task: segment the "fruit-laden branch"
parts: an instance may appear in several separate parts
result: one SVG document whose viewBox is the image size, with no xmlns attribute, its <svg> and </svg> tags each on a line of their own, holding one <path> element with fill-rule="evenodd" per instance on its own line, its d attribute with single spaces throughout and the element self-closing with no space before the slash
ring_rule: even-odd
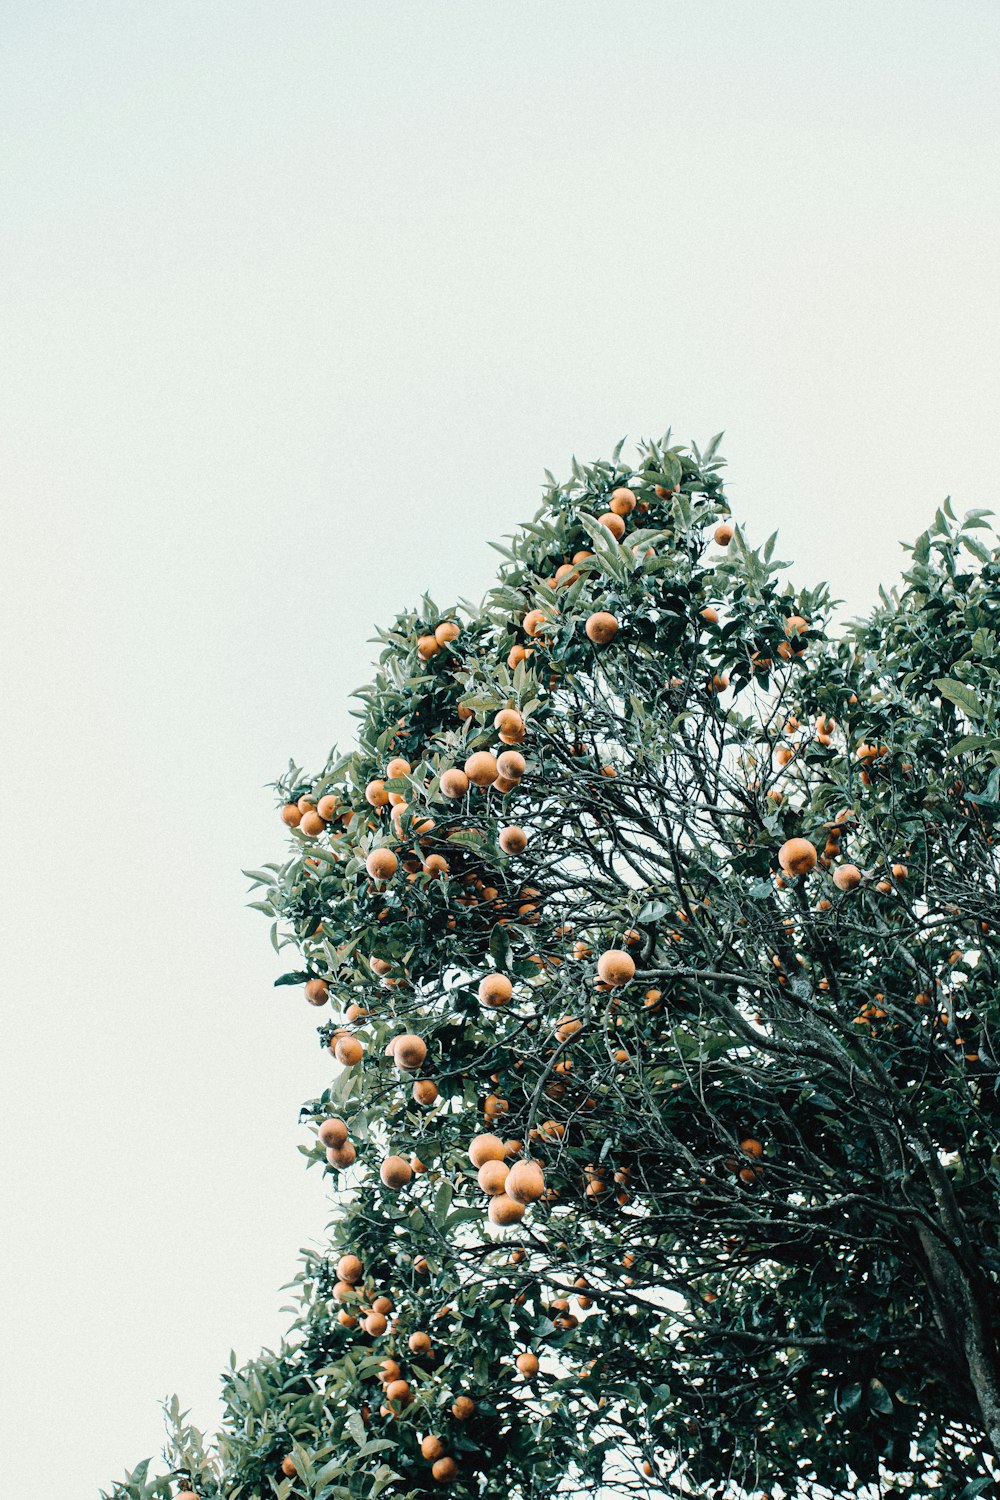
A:
<svg viewBox="0 0 1000 1500">
<path fill-rule="evenodd" d="M 833 632 L 827 592 L 782 586 L 770 543 L 755 551 L 729 520 L 717 461 L 662 444 L 648 444 L 634 469 L 619 461 L 578 470 L 509 546 L 498 586 L 464 621 L 426 600 L 387 631 L 377 680 L 365 693 L 359 748 L 311 778 L 293 767 L 278 788 L 293 855 L 255 874 L 277 945 L 296 944 L 308 1000 L 335 1013 L 319 1032 L 341 1069 L 306 1114 L 339 1197 L 329 1253 L 308 1258 L 296 1342 L 231 1379 L 229 1423 L 216 1460 L 197 1461 L 201 1493 L 419 1496 L 448 1484 L 460 1495 L 540 1500 L 557 1493 L 866 1496 L 874 1484 L 952 1498 L 986 1482 L 998 1451 L 997 962 L 999 755 L 987 738 L 952 755 L 965 713 L 994 711 L 1000 564 L 946 511 L 918 545 L 903 588 L 857 627 Z"/>
</svg>

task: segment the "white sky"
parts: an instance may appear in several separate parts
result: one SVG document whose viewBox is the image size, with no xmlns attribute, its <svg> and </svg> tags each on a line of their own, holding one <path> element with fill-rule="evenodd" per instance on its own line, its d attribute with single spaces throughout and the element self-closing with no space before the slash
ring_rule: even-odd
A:
<svg viewBox="0 0 1000 1500">
<path fill-rule="evenodd" d="M 780 526 L 783 555 L 861 608 L 947 490 L 964 506 L 996 504 L 1000 89 L 996 3 L 606 0 L 408 1 L 6 0 L 0 20 L 2 662 L 3 1207 L 0 1434 L 6 1490 L 46 1500 L 88 1495 L 160 1444 L 159 1397 L 176 1389 L 207 1423 L 230 1346 L 243 1358 L 281 1333 L 280 1286 L 326 1218 L 322 1185 L 297 1156 L 297 1108 L 327 1077 L 309 1011 L 295 991 L 276 991 L 265 920 L 246 910 L 242 868 L 279 855 L 282 833 L 264 787 L 292 755 L 312 765 L 351 734 L 347 694 L 368 676 L 372 627 L 428 588 L 442 600 L 484 591 L 496 560 L 486 544 L 535 510 L 543 468 L 606 454 L 623 433 L 706 438 L 724 426 L 735 510 L 758 540 Z"/>
</svg>

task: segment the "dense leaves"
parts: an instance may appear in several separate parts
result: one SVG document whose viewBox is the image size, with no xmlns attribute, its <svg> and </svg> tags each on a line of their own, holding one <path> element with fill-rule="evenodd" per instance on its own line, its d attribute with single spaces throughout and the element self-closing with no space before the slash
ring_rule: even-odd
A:
<svg viewBox="0 0 1000 1500">
<path fill-rule="evenodd" d="M 327 1253 L 309 1257 L 298 1279 L 298 1313 L 287 1345 L 225 1376 L 226 1425 L 209 1451 L 174 1407 L 170 1459 L 180 1482 L 205 1497 L 519 1496 L 928 1494 L 956 1499 L 987 1492 L 1000 1438 L 998 1367 L 997 818 L 1000 811 L 1000 554 L 984 545 L 982 512 L 958 520 L 947 504 L 915 546 L 903 582 L 863 621 L 834 630 L 826 588 L 792 590 L 770 542 L 754 550 L 730 520 L 715 441 L 703 455 L 666 440 L 551 482 L 540 514 L 505 546 L 498 583 L 479 608 L 439 609 L 429 598 L 385 632 L 376 680 L 360 694 L 358 747 L 311 776 L 292 766 L 277 788 L 292 847 L 286 860 L 251 873 L 277 949 L 296 952 L 283 984 L 330 1011 L 319 1032 L 337 1060 L 329 1089 L 305 1107 L 309 1159 L 329 1174 L 337 1202 Z M 478 1174 L 468 1148 L 483 1133 L 505 1142 Z M 159 1495 L 141 1473 L 115 1495 Z"/>
</svg>

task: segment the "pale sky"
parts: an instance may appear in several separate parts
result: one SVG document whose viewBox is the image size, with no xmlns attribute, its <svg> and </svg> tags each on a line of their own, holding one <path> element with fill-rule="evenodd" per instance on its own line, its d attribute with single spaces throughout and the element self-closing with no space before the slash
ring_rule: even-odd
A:
<svg viewBox="0 0 1000 1500">
<path fill-rule="evenodd" d="M 959 508 L 995 504 L 1000 263 L 998 5 L 983 3 L 594 0 L 269 0 L 6 0 L 0 25 L 2 663 L 2 1177 L 0 1432 L 6 1493 L 48 1500 L 86 1497 L 161 1444 L 160 1397 L 174 1391 L 210 1426 L 223 1363 L 276 1340 L 286 1323 L 279 1288 L 328 1217 L 323 1185 L 298 1154 L 297 1105 L 323 1087 L 328 1069 L 300 994 L 270 988 L 280 969 L 239 870 L 280 856 L 284 841 L 266 784 L 294 757 L 312 766 L 351 735 L 348 694 L 369 675 L 372 628 L 428 589 L 441 601 L 483 593 L 496 561 L 487 545 L 537 508 L 543 468 L 606 455 L 622 435 L 726 436 L 733 508 L 757 541 L 776 527 L 802 581 L 825 578 L 859 610 L 949 490 Z"/>
</svg>

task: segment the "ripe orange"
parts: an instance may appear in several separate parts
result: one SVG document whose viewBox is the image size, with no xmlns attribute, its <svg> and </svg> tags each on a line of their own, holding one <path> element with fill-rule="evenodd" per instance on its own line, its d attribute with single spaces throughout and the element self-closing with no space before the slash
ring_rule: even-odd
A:
<svg viewBox="0 0 1000 1500">
<path fill-rule="evenodd" d="M 833 883 L 839 891 L 846 892 L 853 890 L 861 883 L 862 873 L 856 865 L 849 863 L 840 866 L 835 869 L 832 876 Z"/>
<path fill-rule="evenodd" d="M 389 880 L 395 872 L 398 866 L 397 856 L 389 849 L 380 847 L 372 850 L 368 855 L 366 861 L 366 869 L 370 877 L 375 880 Z"/>
<path fill-rule="evenodd" d="M 429 1106 L 436 1102 L 439 1096 L 439 1092 L 435 1083 L 429 1079 L 420 1079 L 414 1083 L 411 1091 L 414 1101 L 422 1105 Z"/>
<path fill-rule="evenodd" d="M 519 1204 L 528 1205 L 540 1199 L 545 1190 L 544 1176 L 541 1168 L 536 1162 L 523 1160 L 518 1162 L 511 1168 L 506 1180 L 506 1193 Z"/>
<path fill-rule="evenodd" d="M 805 618 L 799 615 L 794 614 L 786 618 L 784 625 L 784 629 L 786 636 L 790 637 L 795 636 L 799 636 L 809 628 L 809 623 Z"/>
<path fill-rule="evenodd" d="M 498 773 L 498 763 L 497 758 L 487 751 L 478 751 L 469 756 L 464 765 L 465 774 L 472 783 L 482 788 L 488 787 L 495 781 Z"/>
<path fill-rule="evenodd" d="M 499 846 L 504 852 L 510 855 L 516 855 L 522 853 L 527 845 L 528 837 L 524 830 L 517 826 L 508 826 L 501 830 L 498 837 Z"/>
<path fill-rule="evenodd" d="M 388 763 L 386 770 L 386 779 L 396 779 L 410 775 L 412 768 L 410 762 L 402 757 L 393 757 Z"/>
<path fill-rule="evenodd" d="M 389 797 L 383 779 L 374 779 L 368 783 L 365 789 L 365 799 L 372 807 L 382 807 L 388 804 Z"/>
<path fill-rule="evenodd" d="M 356 1160 L 356 1150 L 352 1142 L 348 1140 L 342 1146 L 327 1148 L 326 1159 L 329 1165 L 338 1170 L 344 1170 L 353 1165 Z"/>
<path fill-rule="evenodd" d="M 491 1198 L 488 1211 L 488 1216 L 491 1222 L 500 1227 L 508 1227 L 520 1221 L 525 1212 L 525 1206 L 503 1193 Z"/>
<path fill-rule="evenodd" d="M 383 1313 L 374 1310 L 365 1317 L 362 1327 L 371 1336 L 378 1337 L 385 1333 L 389 1322 Z"/>
<path fill-rule="evenodd" d="M 297 1470 L 294 1461 L 291 1456 L 285 1456 L 281 1462 L 281 1468 L 282 1472 L 286 1477 L 293 1478 L 297 1476 Z"/>
<path fill-rule="evenodd" d="M 420 1445 L 422 1455 L 426 1460 L 431 1461 L 442 1457 L 446 1451 L 444 1445 L 438 1437 L 430 1435 L 423 1438 Z"/>
<path fill-rule="evenodd" d="M 319 1126 L 318 1137 L 324 1147 L 340 1148 L 347 1142 L 349 1134 L 347 1125 L 341 1118 L 333 1117 L 326 1120 Z"/>
<path fill-rule="evenodd" d="M 412 1398 L 412 1393 L 410 1385 L 405 1379 L 397 1378 L 387 1383 L 385 1387 L 386 1400 L 399 1406 L 406 1406 Z"/>
<path fill-rule="evenodd" d="M 417 645 L 417 651 L 422 660 L 428 660 L 439 652 L 440 648 L 440 644 L 435 634 L 418 636 Z"/>
<path fill-rule="evenodd" d="M 310 837 L 316 837 L 325 830 L 326 824 L 316 809 L 309 809 L 303 814 L 299 825 L 302 832 Z"/>
<path fill-rule="evenodd" d="M 403 1157 L 396 1155 L 390 1155 L 383 1160 L 380 1169 L 380 1177 L 383 1184 L 390 1189 L 399 1189 L 408 1184 L 412 1178 L 413 1170 L 409 1162 Z"/>
<path fill-rule="evenodd" d="M 522 627 L 527 635 L 534 637 L 538 635 L 547 622 L 547 615 L 540 609 L 532 609 L 526 613 L 522 621 Z"/>
<path fill-rule="evenodd" d="M 716 529 L 713 536 L 715 543 L 720 546 L 727 546 L 732 539 L 734 534 L 734 529 L 730 523 L 721 523 Z"/>
<path fill-rule="evenodd" d="M 351 1253 L 346 1253 L 339 1258 L 336 1268 L 338 1279 L 351 1285 L 355 1284 L 361 1280 L 363 1275 L 363 1266 L 361 1260 L 355 1255 Z"/>
<path fill-rule="evenodd" d="M 497 770 L 500 776 L 515 783 L 519 781 L 526 771 L 526 762 L 524 756 L 518 751 L 511 748 L 502 752 L 497 759 L 496 764 Z"/>
<path fill-rule="evenodd" d="M 456 1399 L 451 1408 L 453 1416 L 458 1420 L 467 1420 L 474 1414 L 476 1407 L 474 1400 L 468 1396 L 460 1395 Z"/>
<path fill-rule="evenodd" d="M 597 970 L 599 978 L 610 987 L 616 987 L 626 984 L 635 976 L 635 964 L 630 955 L 623 950 L 610 949 L 604 952 L 598 959 Z"/>
<path fill-rule="evenodd" d="M 408 1071 L 414 1071 L 421 1067 L 427 1055 L 427 1046 L 421 1037 L 412 1033 L 403 1033 L 395 1038 L 391 1044 L 393 1060 L 398 1068 Z"/>
<path fill-rule="evenodd" d="M 486 1133 L 475 1136 L 469 1145 L 468 1156 L 474 1168 L 479 1168 L 489 1161 L 503 1161 L 505 1154 L 505 1144 L 497 1135 Z"/>
<path fill-rule="evenodd" d="M 509 707 L 498 711 L 494 718 L 493 724 L 503 742 L 509 744 L 520 743 L 524 740 L 526 732 L 523 716 L 516 710 Z"/>
<path fill-rule="evenodd" d="M 609 503 L 609 508 L 612 513 L 620 517 L 624 517 L 632 512 L 636 504 L 636 494 L 628 487 L 618 487 L 612 491 Z"/>
<path fill-rule="evenodd" d="M 444 1456 L 435 1461 L 432 1466 L 431 1472 L 434 1479 L 440 1483 L 448 1483 L 457 1476 L 457 1464 L 451 1456 Z"/>
<path fill-rule="evenodd" d="M 612 510 L 597 516 L 598 522 L 603 525 L 619 542 L 624 535 L 626 528 L 624 519 Z"/>
<path fill-rule="evenodd" d="M 619 629 L 619 623 L 614 615 L 606 611 L 599 611 L 590 615 L 585 624 L 585 632 L 589 640 L 596 645 L 606 645 L 615 639 Z"/>
<path fill-rule="evenodd" d="M 334 1048 L 334 1054 L 338 1062 L 347 1067 L 355 1066 L 361 1061 L 363 1054 L 363 1048 L 361 1043 L 356 1037 L 349 1035 L 341 1035 L 336 1041 Z"/>
<path fill-rule="evenodd" d="M 700 615 L 708 624 L 715 625 L 719 624 L 719 616 L 717 610 L 710 606 L 707 606 L 700 611 Z"/>
<path fill-rule="evenodd" d="M 454 620 L 441 621 L 435 628 L 434 635 L 440 646 L 448 645 L 458 638 L 460 631 L 460 627 Z"/>
<path fill-rule="evenodd" d="M 525 1351 L 518 1355 L 515 1362 L 517 1369 L 525 1379 L 530 1379 L 537 1375 L 539 1367 L 539 1361 L 537 1355 L 530 1351 Z"/>
<path fill-rule="evenodd" d="M 291 828 L 299 827 L 302 815 L 296 803 L 290 802 L 282 807 L 280 815 L 284 823 Z"/>
<path fill-rule="evenodd" d="M 462 797 L 467 792 L 470 783 L 469 778 L 465 771 L 457 768 L 450 768 L 442 773 L 439 784 L 442 792 L 447 798 L 456 799 Z"/>
<path fill-rule="evenodd" d="M 312 978 L 305 983 L 305 997 L 310 1004 L 318 1007 L 326 1004 L 329 998 L 329 991 L 327 983 L 322 978 Z"/>
<path fill-rule="evenodd" d="M 416 1331 L 408 1338 L 408 1348 L 413 1354 L 424 1355 L 429 1354 L 432 1350 L 432 1342 L 428 1334 L 422 1331 Z"/>
<path fill-rule="evenodd" d="M 781 847 L 778 854 L 778 860 L 781 870 L 787 875 L 805 875 L 812 871 L 816 864 L 817 854 L 815 847 L 809 840 L 800 837 L 787 840 Z"/>
<path fill-rule="evenodd" d="M 505 1163 L 500 1160 L 486 1160 L 478 1170 L 477 1179 L 479 1186 L 483 1192 L 490 1196 L 495 1196 L 504 1192 L 510 1172 Z"/>
<path fill-rule="evenodd" d="M 317 806 L 317 811 L 321 817 L 327 822 L 331 822 L 336 814 L 339 804 L 339 799 L 334 795 L 328 794 L 321 797 Z"/>
<path fill-rule="evenodd" d="M 512 997 L 513 991 L 512 983 L 508 977 L 494 971 L 483 976 L 478 987 L 479 1000 L 485 1005 L 496 1008 L 500 1007 L 508 1003 Z"/>
</svg>

